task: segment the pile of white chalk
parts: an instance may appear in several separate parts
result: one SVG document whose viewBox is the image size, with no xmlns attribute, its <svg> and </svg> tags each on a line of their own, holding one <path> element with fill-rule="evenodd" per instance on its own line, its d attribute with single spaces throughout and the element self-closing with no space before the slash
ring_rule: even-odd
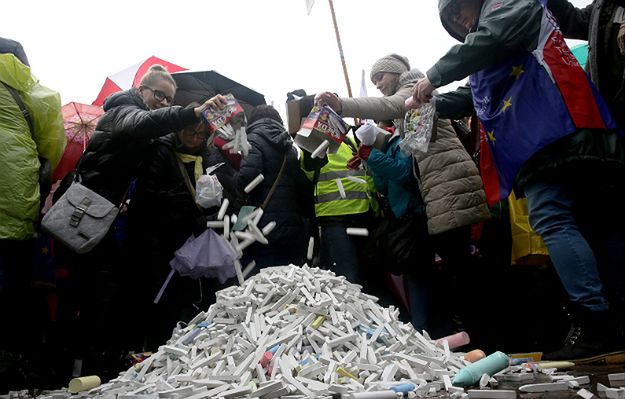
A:
<svg viewBox="0 0 625 399">
<path fill-rule="evenodd" d="M 281 398 L 385 398 L 430 396 L 443 389 L 458 397 L 464 390 L 450 386 L 450 378 L 467 364 L 460 356 L 451 352 L 445 340 L 442 347 L 438 346 L 426 335 L 421 335 L 409 325 L 398 321 L 398 309 L 384 308 L 377 304 L 377 298 L 361 292 L 360 287 L 331 272 L 305 266 L 299 267 L 291 265 L 266 268 L 239 286 L 232 286 L 216 293 L 216 303 L 200 313 L 184 327 L 178 325 L 169 341 L 150 357 L 124 372 L 117 378 L 86 393 L 91 397 L 128 399 L 135 398 L 186 398 L 190 399 L 255 397 L 264 399 Z"/>
</svg>

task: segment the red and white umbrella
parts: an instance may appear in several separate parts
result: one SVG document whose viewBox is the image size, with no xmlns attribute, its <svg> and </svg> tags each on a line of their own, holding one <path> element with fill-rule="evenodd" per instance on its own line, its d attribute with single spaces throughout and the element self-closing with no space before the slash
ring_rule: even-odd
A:
<svg viewBox="0 0 625 399">
<path fill-rule="evenodd" d="M 104 104 L 104 100 L 111 94 L 120 91 L 129 89 L 133 87 L 138 87 L 142 76 L 148 71 L 149 67 L 155 64 L 161 64 L 171 73 L 186 70 L 187 69 L 159 58 L 154 56 L 152 56 L 147 59 L 137 64 L 131 66 L 108 77 L 106 79 L 96 99 L 92 104 L 97 106 L 101 106 Z"/>
<path fill-rule="evenodd" d="M 98 121 L 104 112 L 101 107 L 82 103 L 70 102 L 62 107 L 62 112 L 64 123 L 65 134 L 67 138 L 67 144 L 62 158 L 57 167 L 53 173 L 53 181 L 60 180 L 70 171 L 74 169 L 79 158 L 85 150 Z"/>
</svg>

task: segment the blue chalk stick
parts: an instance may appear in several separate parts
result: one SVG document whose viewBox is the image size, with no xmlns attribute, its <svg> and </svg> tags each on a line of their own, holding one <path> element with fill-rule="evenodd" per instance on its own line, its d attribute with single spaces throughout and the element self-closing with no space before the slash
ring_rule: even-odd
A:
<svg viewBox="0 0 625 399">
<path fill-rule="evenodd" d="M 397 393 L 406 393 L 415 390 L 415 385 L 410 383 L 404 383 L 406 384 L 402 384 L 389 388 L 392 390 Z"/>
<path fill-rule="evenodd" d="M 490 376 L 508 367 L 510 358 L 502 352 L 498 351 L 476 362 L 469 365 L 462 369 L 457 373 L 452 381 L 453 385 L 463 387 L 471 386 L 478 382 L 483 374 L 487 374 Z"/>
</svg>

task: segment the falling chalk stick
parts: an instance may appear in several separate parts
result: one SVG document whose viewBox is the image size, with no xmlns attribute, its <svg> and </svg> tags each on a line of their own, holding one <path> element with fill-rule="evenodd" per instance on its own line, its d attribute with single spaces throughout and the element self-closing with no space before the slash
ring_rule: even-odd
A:
<svg viewBox="0 0 625 399">
<path fill-rule="evenodd" d="M 261 174 L 260 174 L 254 178 L 244 189 L 244 192 L 247 193 L 251 192 L 254 188 L 264 180 L 264 176 Z"/>
<path fill-rule="evenodd" d="M 319 157 L 322 153 L 326 153 L 325 152 L 329 146 L 330 143 L 329 142 L 324 140 L 313 152 L 311 155 L 311 158 L 315 158 Z"/>
</svg>

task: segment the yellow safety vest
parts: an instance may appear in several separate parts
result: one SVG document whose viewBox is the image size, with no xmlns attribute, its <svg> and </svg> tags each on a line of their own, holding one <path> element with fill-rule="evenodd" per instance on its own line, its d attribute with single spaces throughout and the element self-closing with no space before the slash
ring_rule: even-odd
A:
<svg viewBox="0 0 625 399">
<path fill-rule="evenodd" d="M 315 216 L 336 216 L 358 214 L 366 212 L 372 207 L 377 212 L 377 203 L 369 193 L 375 190 L 372 179 L 364 169 L 353 170 L 347 169 L 347 162 L 353 157 L 352 148 L 343 142 L 336 154 L 328 154 L 328 163 L 320 170 L 315 189 Z M 310 180 L 314 180 L 314 171 L 309 171 L 304 168 L 303 153 L 300 158 L 303 171 Z M 346 196 L 341 195 L 338 183 L 339 178 Z M 365 181 L 366 183 L 351 180 L 347 177 L 354 177 Z"/>
</svg>

